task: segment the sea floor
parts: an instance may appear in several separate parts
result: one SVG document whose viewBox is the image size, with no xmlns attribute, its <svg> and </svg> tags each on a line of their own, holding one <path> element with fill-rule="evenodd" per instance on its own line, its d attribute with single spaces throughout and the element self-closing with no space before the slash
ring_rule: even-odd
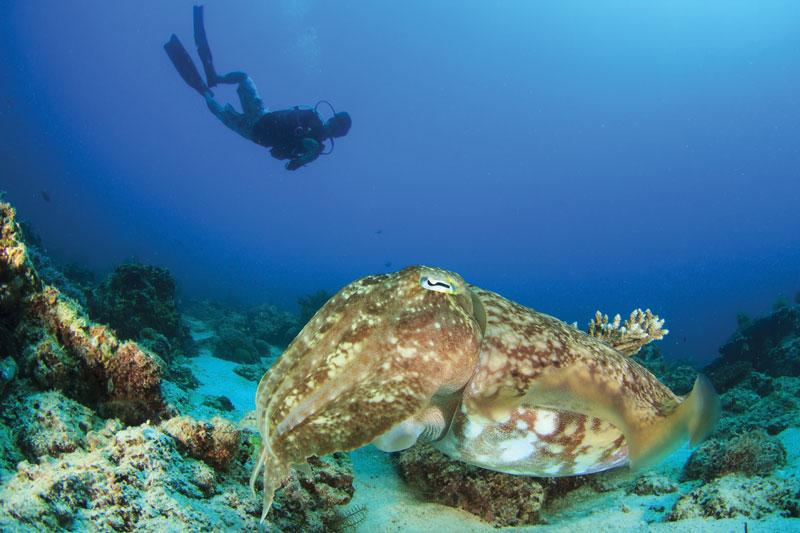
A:
<svg viewBox="0 0 800 533">
<path fill-rule="evenodd" d="M 640 496 L 628 493 L 621 488 L 599 493 L 586 487 L 575 490 L 548 507 L 543 516 L 547 523 L 533 526 L 497 528 L 464 511 L 427 501 L 403 481 L 392 462 L 391 456 L 370 446 L 350 452 L 355 471 L 355 493 L 350 508 L 366 507 L 363 521 L 356 527 L 359 532 L 403 533 L 484 532 L 500 531 L 564 533 L 591 532 L 617 532 L 744 533 L 756 533 L 800 531 L 800 521 L 792 518 L 770 517 L 766 519 L 689 519 L 676 522 L 662 522 L 663 517 L 672 507 L 681 494 L 689 492 L 697 483 L 680 483 L 678 492 L 669 494 Z M 217 396 L 224 395 L 232 401 L 237 411 L 226 416 L 240 420 L 253 406 L 256 384 L 233 373 L 234 364 L 202 353 L 190 362 L 202 385 L 193 393 Z M 788 452 L 789 463 L 782 469 L 771 476 L 778 479 L 800 472 L 800 429 L 791 428 L 778 435 Z M 658 473 L 677 483 L 680 471 L 690 454 L 689 448 L 682 448 L 657 468 Z M 620 479 L 630 475 L 620 468 Z"/>
</svg>

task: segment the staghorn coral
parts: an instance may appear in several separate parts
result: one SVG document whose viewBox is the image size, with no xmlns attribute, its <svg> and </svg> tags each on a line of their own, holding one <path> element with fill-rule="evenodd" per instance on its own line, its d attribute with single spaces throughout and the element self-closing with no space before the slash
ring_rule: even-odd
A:
<svg viewBox="0 0 800 533">
<path fill-rule="evenodd" d="M 648 309 L 644 311 L 637 309 L 630 314 L 629 320 L 622 322 L 618 313 L 610 323 L 607 315 L 603 315 L 597 310 L 595 317 L 588 323 L 588 334 L 605 342 L 618 351 L 626 355 L 632 355 L 638 352 L 643 346 L 668 334 L 668 330 L 663 329 L 664 320 L 655 315 Z"/>
</svg>

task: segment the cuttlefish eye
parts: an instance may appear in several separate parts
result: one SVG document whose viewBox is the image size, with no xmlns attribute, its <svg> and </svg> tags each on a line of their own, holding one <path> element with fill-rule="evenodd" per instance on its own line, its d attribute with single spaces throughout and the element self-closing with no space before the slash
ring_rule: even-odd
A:
<svg viewBox="0 0 800 533">
<path fill-rule="evenodd" d="M 449 294 L 456 294 L 457 292 L 456 287 L 450 279 L 449 277 L 445 280 L 435 278 L 427 276 L 422 276 L 420 279 L 420 284 L 424 289 L 439 292 L 443 292 Z"/>
</svg>

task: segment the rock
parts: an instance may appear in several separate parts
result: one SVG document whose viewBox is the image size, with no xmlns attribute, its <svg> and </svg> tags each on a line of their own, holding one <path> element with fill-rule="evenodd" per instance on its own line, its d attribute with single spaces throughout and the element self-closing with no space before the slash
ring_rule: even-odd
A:
<svg viewBox="0 0 800 533">
<path fill-rule="evenodd" d="M 224 470 L 229 467 L 239 449 L 241 441 L 241 431 L 230 422 L 219 417 L 215 417 L 209 422 L 199 422 L 189 416 L 178 416 L 163 422 L 160 427 L 164 432 L 173 437 L 183 450 L 190 456 L 202 460 L 214 468 Z"/>
<path fill-rule="evenodd" d="M 268 370 L 269 366 L 264 364 L 256 364 L 238 365 L 234 367 L 233 372 L 249 381 L 258 382 L 267 370 Z"/>
<path fill-rule="evenodd" d="M 203 399 L 202 405 L 209 407 L 216 410 L 229 412 L 235 410 L 235 406 L 233 404 L 230 399 L 225 396 L 208 396 L 204 401 Z"/>
<path fill-rule="evenodd" d="M 691 455 L 684 468 L 683 474 L 685 478 L 693 480 L 698 479 L 709 481 L 733 473 L 740 473 L 750 476 L 767 476 L 778 467 L 786 463 L 786 451 L 781 441 L 768 435 L 764 430 L 758 429 L 737 436 L 729 440 L 722 440 L 712 439 L 699 446 Z"/>
<path fill-rule="evenodd" d="M 629 491 L 641 496 L 648 495 L 659 495 L 678 492 L 678 486 L 667 478 L 649 473 L 636 479 L 633 488 Z"/>
<path fill-rule="evenodd" d="M 540 523 L 540 513 L 547 491 L 546 484 L 536 478 L 525 476 L 515 476 L 478 468 L 449 458 L 429 446 L 416 445 L 396 455 L 400 471 L 410 485 L 437 503 L 463 509 L 497 526 L 517 526 Z"/>
<path fill-rule="evenodd" d="M 89 302 L 89 312 L 93 319 L 111 326 L 121 339 L 138 339 L 143 329 L 149 328 L 163 335 L 172 342 L 179 345 L 188 338 L 188 331 L 182 324 L 175 300 L 176 282 L 167 269 L 139 264 L 121 264 L 96 287 Z"/>
<path fill-rule="evenodd" d="M 86 448 L 88 444 L 86 437 L 87 432 L 102 427 L 101 421 L 92 410 L 54 391 L 32 394 L 22 400 L 17 412 L 16 425 L 17 438 L 21 450 L 32 460 L 44 456 L 57 457 L 65 453 L 73 452 L 80 448 Z"/>
<path fill-rule="evenodd" d="M 218 331 L 218 338 L 215 345 L 214 356 L 225 360 L 243 364 L 253 364 L 259 362 L 260 358 L 250 339 L 242 332 L 232 328 L 225 327 Z"/>
<path fill-rule="evenodd" d="M 800 517 L 800 482 L 795 478 L 780 480 L 755 478 L 751 479 L 737 475 L 730 475 L 716 480 L 709 484 L 703 485 L 680 497 L 664 520 L 671 522 L 693 518 L 710 518 L 721 519 L 741 516 L 760 520 L 770 514 L 778 514 L 785 517 Z"/>
</svg>

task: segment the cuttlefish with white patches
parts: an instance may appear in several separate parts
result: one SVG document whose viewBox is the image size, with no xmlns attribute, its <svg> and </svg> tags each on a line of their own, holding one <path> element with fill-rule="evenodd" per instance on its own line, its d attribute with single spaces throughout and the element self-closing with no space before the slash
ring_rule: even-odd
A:
<svg viewBox="0 0 800 533">
<path fill-rule="evenodd" d="M 593 473 L 629 463 L 634 470 L 650 467 L 686 443 L 697 444 L 710 433 L 718 417 L 719 399 L 707 379 L 699 375 L 691 394 L 680 398 L 627 355 L 651 339 L 636 325 L 637 340 L 625 335 L 589 335 L 559 320 L 467 283 L 457 274 L 433 267 L 413 266 L 394 273 L 369 276 L 347 285 L 319 310 L 260 381 L 256 396 L 256 421 L 263 440 L 250 488 L 263 468 L 264 494 L 263 521 L 275 492 L 293 467 L 303 468 L 308 457 L 355 449 L 370 443 L 385 451 L 399 451 L 423 440 L 450 456 L 495 471 L 536 476 L 563 476 Z M 612 345 L 625 346 L 623 354 Z"/>
</svg>

